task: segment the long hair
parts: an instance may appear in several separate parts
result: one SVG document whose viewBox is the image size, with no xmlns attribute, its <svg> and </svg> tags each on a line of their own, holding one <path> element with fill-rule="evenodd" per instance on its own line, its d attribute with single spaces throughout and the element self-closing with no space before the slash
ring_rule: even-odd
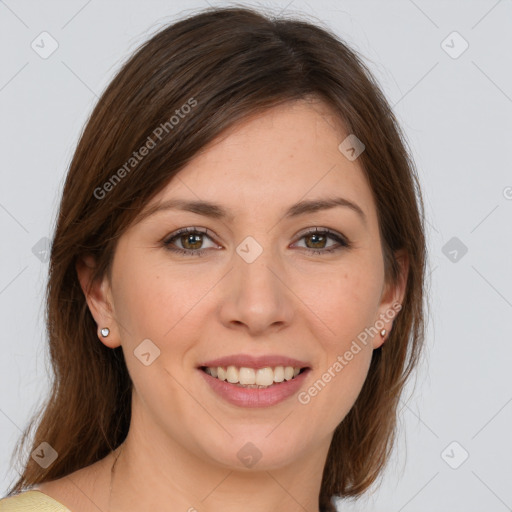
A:
<svg viewBox="0 0 512 512">
<path fill-rule="evenodd" d="M 353 407 L 335 430 L 324 469 L 319 500 L 321 511 L 333 511 L 332 497 L 360 496 L 377 478 L 387 462 L 394 442 L 399 399 L 407 379 L 418 361 L 424 338 L 424 299 L 425 249 L 423 205 L 417 174 L 404 137 L 390 107 L 361 57 L 328 29 L 299 19 L 279 18 L 247 8 L 209 8 L 160 29 L 126 61 L 99 99 L 82 133 L 66 177 L 52 241 L 46 297 L 46 322 L 52 373 L 51 392 L 22 435 L 18 450 L 29 441 L 31 450 L 24 454 L 23 469 L 8 495 L 16 494 L 35 484 L 60 478 L 102 459 L 124 441 L 130 425 L 132 384 L 120 346 L 111 350 L 98 341 L 96 325 L 86 303 L 74 266 L 81 255 L 92 254 L 97 263 L 94 279 L 109 273 L 116 242 L 146 205 L 205 146 L 238 121 L 284 103 L 313 96 L 326 102 L 345 127 L 366 145 L 358 160 L 367 178 L 377 209 L 387 282 L 396 283 L 400 270 L 392 252 L 404 248 L 410 261 L 405 296 L 385 346 L 374 350 L 366 381 Z M 59 456 L 49 467 L 43 468 L 29 456 L 42 442 L 49 443 Z M 150 149 L 142 159 L 134 156 L 143 146 Z M 27 439 L 33 426 L 37 426 L 32 442 Z"/>
</svg>

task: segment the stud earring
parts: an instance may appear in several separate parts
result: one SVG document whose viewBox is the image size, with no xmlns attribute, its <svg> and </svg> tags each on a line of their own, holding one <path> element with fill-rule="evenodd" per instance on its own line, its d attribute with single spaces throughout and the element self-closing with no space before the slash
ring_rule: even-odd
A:
<svg viewBox="0 0 512 512">
<path fill-rule="evenodd" d="M 103 337 L 107 337 L 108 336 L 110 332 L 109 328 L 105 328 L 107 327 L 101 329 L 101 334 Z"/>
<path fill-rule="evenodd" d="M 380 332 L 381 336 L 383 337 L 385 336 L 387 331 L 384 329 L 383 328 Z"/>
</svg>

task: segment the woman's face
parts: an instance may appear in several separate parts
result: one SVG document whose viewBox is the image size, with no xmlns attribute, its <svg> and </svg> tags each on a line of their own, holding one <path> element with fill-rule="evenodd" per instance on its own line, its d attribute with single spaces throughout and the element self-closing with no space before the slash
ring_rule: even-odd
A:
<svg viewBox="0 0 512 512">
<path fill-rule="evenodd" d="M 391 329 L 395 303 L 402 300 L 403 288 L 384 288 L 384 266 L 375 205 L 358 159 L 351 161 L 337 147 L 350 134 L 342 132 L 324 104 L 297 101 L 244 121 L 200 154 L 169 183 L 144 210 L 149 214 L 120 236 L 113 261 L 111 280 L 102 283 L 100 299 L 88 301 L 99 327 L 108 326 L 112 333 L 101 341 L 110 347 L 121 345 L 134 386 L 131 432 L 150 441 L 157 439 L 212 464 L 234 468 L 257 466 L 263 469 L 278 468 L 321 453 L 324 458 L 334 430 L 352 407 L 366 378 L 373 350 L 382 344 L 381 329 Z M 243 388 L 235 384 L 207 374 L 200 367 L 221 358 L 229 380 L 240 378 L 262 382 L 280 381 L 265 389 Z M 294 205 L 338 198 L 353 204 L 326 208 L 302 208 Z M 216 208 L 166 208 L 170 201 L 215 203 Z M 289 382 L 289 371 L 278 366 L 308 368 Z M 194 233 L 175 234 L 185 227 Z M 104 304 L 111 303 L 110 317 Z"/>
</svg>

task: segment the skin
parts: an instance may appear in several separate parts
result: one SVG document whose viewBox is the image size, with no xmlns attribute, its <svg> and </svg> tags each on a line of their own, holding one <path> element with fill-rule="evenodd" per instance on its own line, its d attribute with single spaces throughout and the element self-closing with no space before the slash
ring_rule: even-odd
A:
<svg viewBox="0 0 512 512">
<path fill-rule="evenodd" d="M 374 200 L 358 161 L 349 161 L 337 148 L 348 134 L 321 101 L 299 100 L 244 120 L 206 148 L 153 199 L 149 206 L 171 198 L 211 200 L 235 213 L 233 220 L 221 220 L 178 210 L 161 211 L 130 227 L 119 239 L 112 266 L 112 279 L 89 283 L 94 261 L 86 258 L 76 268 L 91 312 L 99 328 L 109 326 L 110 336 L 99 340 L 110 348 L 121 345 L 134 386 L 130 431 L 123 446 L 99 462 L 56 481 L 40 485 L 40 489 L 67 505 L 74 512 L 109 508 L 110 469 L 118 452 L 110 510 L 237 511 L 242 507 L 249 511 L 317 511 L 322 473 L 333 432 L 354 403 L 366 378 L 373 350 L 384 342 L 379 333 L 305 406 L 294 396 L 270 408 L 238 408 L 214 394 L 196 368 L 201 361 L 238 353 L 287 355 L 308 362 L 312 369 L 301 391 L 310 387 L 350 346 L 353 339 L 403 299 L 408 262 L 404 254 L 396 253 L 402 269 L 401 282 L 385 287 L 383 257 Z M 348 207 L 337 207 L 284 220 L 283 210 L 302 199 L 315 199 L 340 195 L 358 204 L 366 215 L 366 223 Z M 202 243 L 185 245 L 188 237 L 176 238 L 173 247 L 206 249 L 202 257 L 175 254 L 161 242 L 182 227 L 209 228 L 212 237 L 202 236 Z M 352 247 L 321 255 L 307 252 L 309 248 L 339 247 L 335 239 L 327 238 L 323 245 L 303 232 L 314 227 L 325 227 L 348 238 Z M 252 264 L 244 261 L 235 249 L 248 235 L 254 238 L 264 250 Z M 147 337 L 160 349 L 160 356 L 147 367 L 132 352 Z M 257 464 L 249 469 L 237 458 L 237 451 L 249 441 L 263 454 Z M 385 328 L 389 333 L 393 320 L 385 320 Z"/>
</svg>

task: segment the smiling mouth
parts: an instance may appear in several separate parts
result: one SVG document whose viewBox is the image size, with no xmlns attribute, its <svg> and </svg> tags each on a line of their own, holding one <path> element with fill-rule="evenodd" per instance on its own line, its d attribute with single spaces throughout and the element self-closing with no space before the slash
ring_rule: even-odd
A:
<svg viewBox="0 0 512 512">
<path fill-rule="evenodd" d="M 248 388 L 263 389 L 278 385 L 284 382 L 292 380 L 309 369 L 305 367 L 279 366 L 272 367 L 256 368 L 229 366 L 210 367 L 202 366 L 199 369 L 212 377 L 222 381 L 225 381 L 238 387 Z"/>
</svg>

